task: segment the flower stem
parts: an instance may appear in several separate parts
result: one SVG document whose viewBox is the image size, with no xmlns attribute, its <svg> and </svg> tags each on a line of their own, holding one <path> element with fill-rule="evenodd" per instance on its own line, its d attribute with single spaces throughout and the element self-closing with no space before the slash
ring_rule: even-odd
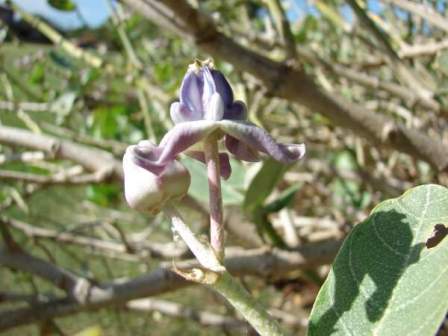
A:
<svg viewBox="0 0 448 336">
<path fill-rule="evenodd" d="M 210 226 L 210 244 L 220 261 L 223 261 L 224 257 L 224 234 L 223 211 L 221 188 L 220 169 L 218 147 L 218 141 L 216 135 L 212 134 L 204 141 L 204 151 L 207 170 L 209 189 Z"/>
</svg>

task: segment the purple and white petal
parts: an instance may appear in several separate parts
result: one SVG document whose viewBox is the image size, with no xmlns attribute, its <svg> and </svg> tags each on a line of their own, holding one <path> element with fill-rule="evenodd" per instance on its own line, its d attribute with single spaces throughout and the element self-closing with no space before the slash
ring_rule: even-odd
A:
<svg viewBox="0 0 448 336">
<path fill-rule="evenodd" d="M 218 93 L 214 93 L 210 99 L 205 111 L 204 118 L 206 120 L 216 121 L 221 120 L 223 119 L 224 111 L 224 106 L 223 101 L 221 97 Z"/>
<path fill-rule="evenodd" d="M 256 162 L 260 160 L 257 150 L 247 145 L 236 138 L 226 134 L 225 139 L 225 145 L 229 152 L 233 154 L 237 159 L 250 162 Z"/>
<path fill-rule="evenodd" d="M 227 153 L 219 153 L 220 170 L 220 174 L 222 178 L 226 180 L 230 177 L 231 173 L 231 167 L 229 157 Z M 189 151 L 185 153 L 185 154 L 205 164 L 205 157 L 204 152 L 200 151 Z"/>
<path fill-rule="evenodd" d="M 198 120 L 201 118 L 192 112 L 184 105 L 179 102 L 175 102 L 171 104 L 170 109 L 170 116 L 172 120 L 175 124 L 182 122 Z"/>
<path fill-rule="evenodd" d="M 203 115 L 203 119 L 207 119 L 206 117 L 207 111 L 211 102 L 212 97 L 217 94 L 217 92 L 214 80 L 208 67 L 204 67 L 199 71 L 198 75 L 203 77 L 202 78 L 203 87 L 202 90 L 202 101 Z"/>
<path fill-rule="evenodd" d="M 202 119 L 203 113 L 202 97 L 203 93 L 203 78 L 197 75 L 194 70 L 189 70 L 183 80 L 180 91 L 180 100 L 181 104 L 185 105 L 192 114 L 193 120 L 197 120 Z"/>
<path fill-rule="evenodd" d="M 285 163 L 292 163 L 302 158 L 305 153 L 305 145 L 301 144 L 287 145 L 277 143 L 266 131 L 248 122 L 238 121 L 223 120 L 218 122 L 222 130 L 227 134 L 231 135 L 250 147 L 267 154 L 276 160 Z"/>
</svg>

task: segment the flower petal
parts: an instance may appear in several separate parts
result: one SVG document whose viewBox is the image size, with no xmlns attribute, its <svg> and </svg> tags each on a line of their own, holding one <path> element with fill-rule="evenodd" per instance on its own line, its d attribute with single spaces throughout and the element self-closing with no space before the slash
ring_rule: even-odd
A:
<svg viewBox="0 0 448 336">
<path fill-rule="evenodd" d="M 255 162 L 259 161 L 259 156 L 257 150 L 245 144 L 236 138 L 226 134 L 225 139 L 225 143 L 226 147 L 237 159 L 250 162 Z"/>
<path fill-rule="evenodd" d="M 183 79 L 182 84 L 180 90 L 180 102 L 186 106 L 188 110 L 192 112 L 192 116 L 194 116 L 194 120 L 202 119 L 203 111 L 202 99 L 203 93 L 203 78 L 197 75 L 194 70 L 189 70 Z"/>
<path fill-rule="evenodd" d="M 223 179 L 226 180 L 230 177 L 231 173 L 231 167 L 229 157 L 227 153 L 219 153 L 220 169 L 220 174 Z M 190 151 L 186 152 L 186 154 L 191 157 L 205 164 L 205 157 L 204 152 L 198 151 Z"/>
<path fill-rule="evenodd" d="M 215 121 L 222 120 L 224 113 L 224 105 L 221 97 L 218 93 L 214 93 L 211 97 L 208 104 L 204 115 L 204 119 L 206 120 L 210 120 Z"/>
<path fill-rule="evenodd" d="M 182 122 L 198 120 L 200 118 L 199 116 L 188 109 L 187 106 L 179 102 L 175 102 L 171 104 L 170 109 L 170 114 L 172 121 L 176 124 Z"/>
<path fill-rule="evenodd" d="M 147 140 L 136 145 L 128 147 L 123 158 L 125 197 L 130 207 L 142 211 L 153 213 L 158 212 L 163 205 L 169 200 L 179 198 L 187 193 L 190 183 L 190 176 L 188 170 L 176 160 L 167 163 L 160 172 L 155 173 L 140 165 L 134 156 L 139 156 L 143 153 L 150 159 L 152 155 L 151 150 L 157 149 Z M 140 153 L 137 153 L 137 147 L 140 147 Z"/>
<path fill-rule="evenodd" d="M 210 69 L 206 66 L 199 71 L 199 76 L 202 76 L 202 86 L 203 84 L 202 95 L 203 119 L 207 119 L 205 116 L 209 107 L 212 98 L 217 92 L 214 80 L 211 74 Z"/>
<path fill-rule="evenodd" d="M 223 74 L 219 71 L 215 70 L 211 70 L 211 74 L 214 80 L 215 86 L 216 86 L 216 90 L 221 96 L 226 107 L 230 107 L 233 102 L 233 92 L 230 85 Z"/>
<path fill-rule="evenodd" d="M 157 162 L 157 164 L 162 164 L 175 159 L 176 156 L 204 138 L 219 127 L 218 122 L 205 120 L 196 120 L 198 121 L 185 122 L 175 125 L 162 139 L 159 146 L 160 152 Z"/>
<path fill-rule="evenodd" d="M 223 120 L 218 122 L 222 130 L 226 133 L 236 138 L 253 149 L 266 153 L 274 159 L 281 162 L 288 163 L 294 162 L 302 158 L 305 153 L 305 144 L 299 144 L 287 145 L 276 143 L 275 141 L 266 131 L 248 122 L 238 121 Z"/>
<path fill-rule="evenodd" d="M 137 165 L 145 169 L 153 174 L 158 175 L 163 171 L 166 165 L 157 162 L 160 155 L 161 150 L 148 140 L 139 141 L 138 145 L 129 147 L 128 150 L 132 155 L 129 154 L 129 158 Z"/>
<path fill-rule="evenodd" d="M 247 110 L 246 106 L 243 102 L 239 101 L 235 101 L 231 106 L 226 109 L 223 119 L 232 120 L 246 120 L 247 118 Z"/>
</svg>

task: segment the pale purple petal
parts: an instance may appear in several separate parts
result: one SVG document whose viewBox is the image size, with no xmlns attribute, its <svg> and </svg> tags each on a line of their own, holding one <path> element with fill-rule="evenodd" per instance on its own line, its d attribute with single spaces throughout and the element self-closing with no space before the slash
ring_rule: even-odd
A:
<svg viewBox="0 0 448 336">
<path fill-rule="evenodd" d="M 198 76 L 202 76 L 203 89 L 202 90 L 202 99 L 203 115 L 203 119 L 207 119 L 206 115 L 209 109 L 212 97 L 217 93 L 216 87 L 212 76 L 208 67 L 203 67 L 199 72 Z"/>
<path fill-rule="evenodd" d="M 255 162 L 259 161 L 259 156 L 257 150 L 245 144 L 236 138 L 226 134 L 225 139 L 225 143 L 226 147 L 237 159 L 250 162 Z"/>
<path fill-rule="evenodd" d="M 218 122 L 203 120 L 196 120 L 198 121 L 185 122 L 175 125 L 162 139 L 159 146 L 161 152 L 156 163 L 161 164 L 173 160 L 176 156 L 204 138 L 219 127 Z"/>
<path fill-rule="evenodd" d="M 219 122 L 220 128 L 226 133 L 236 138 L 253 149 L 266 153 L 274 159 L 284 163 L 291 163 L 300 159 L 305 153 L 305 147 L 303 144 L 293 145 L 287 145 L 276 143 L 274 139 L 264 130 L 248 122 L 223 120 Z"/>
<path fill-rule="evenodd" d="M 193 70 L 189 70 L 183 80 L 180 91 L 180 100 L 181 104 L 185 105 L 195 116 L 195 120 L 202 119 L 203 111 L 202 99 L 203 87 L 203 78 L 197 75 Z"/>
<path fill-rule="evenodd" d="M 231 173 L 231 167 L 229 157 L 227 153 L 219 153 L 220 169 L 220 174 L 222 178 L 226 180 L 230 177 Z M 205 164 L 205 157 L 204 152 L 198 151 L 189 151 L 185 153 L 185 154 Z"/>
<path fill-rule="evenodd" d="M 240 101 L 235 101 L 231 106 L 226 109 L 224 115 L 223 119 L 232 120 L 246 120 L 247 118 L 247 111 L 246 107 L 244 103 Z"/>
<path fill-rule="evenodd" d="M 170 110 L 170 114 L 172 121 L 176 124 L 182 122 L 190 121 L 199 120 L 201 117 L 191 111 L 184 105 L 179 102 L 175 102 L 171 104 Z"/>
<path fill-rule="evenodd" d="M 157 162 L 161 152 L 161 150 L 148 140 L 143 140 L 145 141 L 140 141 L 137 145 L 129 147 L 129 152 L 132 148 L 132 153 L 129 157 L 134 163 L 156 175 L 160 175 L 160 174 L 165 168 L 166 164 Z"/>
<path fill-rule="evenodd" d="M 142 211 L 153 213 L 158 212 L 163 205 L 168 201 L 172 199 L 178 199 L 187 193 L 190 183 L 190 176 L 188 170 L 176 160 L 168 162 L 161 171 L 156 173 L 139 164 L 139 157 L 144 154 L 150 161 L 155 155 L 151 152 L 158 149 L 153 144 L 148 141 L 142 141 L 137 145 L 128 147 L 123 158 L 124 185 L 125 189 L 125 197 L 130 207 Z"/>
</svg>

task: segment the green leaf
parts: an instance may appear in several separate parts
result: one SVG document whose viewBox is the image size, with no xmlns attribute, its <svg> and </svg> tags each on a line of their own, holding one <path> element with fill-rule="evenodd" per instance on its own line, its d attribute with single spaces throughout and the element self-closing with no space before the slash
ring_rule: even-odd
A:
<svg viewBox="0 0 448 336">
<path fill-rule="evenodd" d="M 246 211 L 249 211 L 263 204 L 267 197 L 269 196 L 283 176 L 289 166 L 283 164 L 273 160 L 265 160 L 261 168 L 252 180 L 246 193 L 243 206 Z"/>
<path fill-rule="evenodd" d="M 346 239 L 316 300 L 311 314 L 308 335 L 383 335 L 431 335 L 435 334 L 448 309 L 448 240 L 443 241 L 435 247 L 429 250 L 425 247 L 425 242 L 432 232 L 435 225 L 448 223 L 448 188 L 436 185 L 425 185 L 411 189 L 400 197 L 383 202 L 377 206 L 366 220 L 355 227 Z"/>
<path fill-rule="evenodd" d="M 189 171 L 191 176 L 191 184 L 189 189 L 189 193 L 191 196 L 204 203 L 208 203 L 208 184 L 205 165 L 196 160 L 186 157 L 180 160 Z M 241 164 L 235 160 L 231 160 L 232 172 L 231 177 L 226 181 L 221 179 L 221 184 L 223 200 L 223 205 L 241 204 L 243 200 L 242 194 L 238 189 L 243 185 L 244 177 L 244 170 Z"/>
<path fill-rule="evenodd" d="M 272 213 L 277 212 L 281 210 L 290 204 L 292 200 L 293 200 L 296 193 L 300 188 L 302 184 L 295 184 L 280 193 L 280 194 L 276 199 L 265 206 L 264 209 L 266 213 Z"/>
<path fill-rule="evenodd" d="M 48 0 L 48 4 L 54 8 L 63 11 L 72 11 L 76 9 L 76 4 L 73 2 L 69 0 Z"/>
<path fill-rule="evenodd" d="M 268 212 L 274 212 L 275 208 L 280 208 L 284 206 L 291 200 L 293 195 L 280 200 L 275 204 L 271 204 L 266 208 L 264 204 L 266 200 L 280 181 L 287 170 L 290 166 L 278 162 L 273 160 L 265 160 L 261 168 L 252 180 L 246 193 L 244 201 L 243 208 L 247 215 L 257 226 L 257 230 L 260 236 L 264 239 L 268 239 L 274 246 L 282 248 L 287 247 L 280 235 L 276 232 L 268 218 Z"/>
<path fill-rule="evenodd" d="M 89 185 L 86 191 L 86 196 L 88 200 L 102 206 L 108 206 L 119 199 L 122 191 L 120 186 L 113 184 L 97 184 L 95 185 Z"/>
<path fill-rule="evenodd" d="M 277 232 L 268 218 L 268 213 L 262 206 L 258 206 L 252 210 L 251 215 L 251 219 L 256 225 L 259 236 L 265 241 L 267 240 L 271 242 L 273 246 L 280 248 L 287 248 L 287 246 L 280 235 Z"/>
</svg>

